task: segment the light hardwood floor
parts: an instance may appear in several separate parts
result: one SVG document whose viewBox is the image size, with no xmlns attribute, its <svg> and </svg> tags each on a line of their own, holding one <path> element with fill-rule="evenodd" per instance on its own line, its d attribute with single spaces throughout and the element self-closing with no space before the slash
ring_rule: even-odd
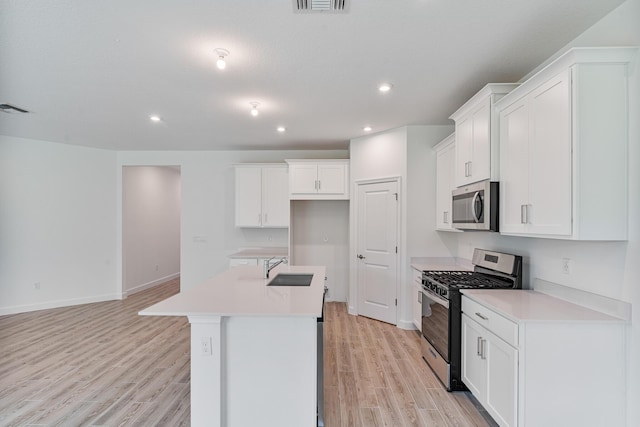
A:
<svg viewBox="0 0 640 427">
<path fill-rule="evenodd" d="M 125 300 L 83 305 L 0 317 L 0 426 L 46 425 L 51 426 L 189 426 L 189 379 L 190 333 L 187 318 L 137 316 L 138 311 L 179 291 L 179 281 L 175 280 L 131 296 Z M 327 427 L 412 426 L 486 426 L 495 424 L 485 420 L 486 413 L 477 407 L 468 393 L 447 393 L 419 356 L 419 340 L 416 332 L 399 330 L 393 326 L 365 318 L 348 315 L 344 303 L 327 303 L 325 323 L 325 394 Z"/>
</svg>

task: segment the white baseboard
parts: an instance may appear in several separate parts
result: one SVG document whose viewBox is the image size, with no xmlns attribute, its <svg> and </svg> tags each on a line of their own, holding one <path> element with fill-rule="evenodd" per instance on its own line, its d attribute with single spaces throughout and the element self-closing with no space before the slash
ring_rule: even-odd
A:
<svg viewBox="0 0 640 427">
<path fill-rule="evenodd" d="M 413 323 L 413 321 L 398 320 L 400 321 L 397 322 L 397 328 L 405 330 L 415 330 L 417 329 Z"/>
<path fill-rule="evenodd" d="M 130 295 L 134 294 L 153 287 L 166 282 L 180 277 L 180 272 L 176 272 L 178 273 L 171 274 L 155 280 L 139 285 L 132 287 L 134 288 L 128 289 L 123 291 L 123 297 L 125 298 Z"/>
<path fill-rule="evenodd" d="M 50 301 L 40 303 L 6 307 L 0 307 L 0 315 L 5 315 L 22 313 L 48 309 L 65 307 L 92 303 L 109 301 L 122 299 L 122 294 L 115 293 L 103 295 L 80 298 L 75 298 L 62 300 Z"/>
</svg>

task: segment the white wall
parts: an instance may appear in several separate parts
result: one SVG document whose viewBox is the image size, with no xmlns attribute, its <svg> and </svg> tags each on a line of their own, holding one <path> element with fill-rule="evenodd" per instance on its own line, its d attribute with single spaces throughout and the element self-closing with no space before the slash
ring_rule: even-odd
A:
<svg viewBox="0 0 640 427">
<path fill-rule="evenodd" d="M 119 281 L 116 274 L 116 167 L 116 152 L 4 136 L 0 136 L 0 314 L 12 313 L 120 298 Z"/>
<path fill-rule="evenodd" d="M 303 201 L 291 201 L 291 238 L 292 246 L 291 250 L 292 260 L 295 265 L 326 265 L 326 284 L 329 290 L 326 301 L 346 301 L 350 262 L 353 258 L 349 254 L 349 201 L 333 200 Z"/>
<path fill-rule="evenodd" d="M 401 197 L 400 243 L 398 263 L 399 287 L 397 291 L 398 302 L 397 326 L 404 328 L 412 328 L 411 291 L 409 261 L 410 257 L 427 256 L 447 256 L 450 250 L 444 246 L 440 237 L 433 229 L 435 222 L 435 154 L 430 149 L 452 132 L 452 126 L 409 126 L 391 130 L 374 135 L 354 139 L 350 141 L 351 163 L 351 192 L 356 195 L 356 181 L 392 177 L 400 177 L 401 187 Z M 357 313 L 357 288 L 355 264 L 352 263 L 348 300 L 350 313 Z M 354 209 L 356 203 L 352 203 L 350 222 L 351 248 L 350 253 L 356 254 L 356 245 Z"/>
<path fill-rule="evenodd" d="M 181 188 L 179 167 L 166 167 L 128 166 L 123 168 L 123 209 L 122 213 L 123 241 L 123 293 L 129 295 L 179 276 L 180 268 L 180 198 Z"/>
<path fill-rule="evenodd" d="M 630 342 L 628 356 L 628 427 L 640 425 L 640 366 L 640 317 L 638 313 L 640 308 L 640 109 L 640 55 L 631 70 L 630 82 L 629 177 L 629 240 L 625 242 L 581 242 L 509 237 L 486 233 L 466 233 L 442 236 L 453 249 L 451 254 L 470 259 L 474 247 L 484 247 L 523 255 L 527 266 L 526 279 L 529 283 L 535 276 L 557 283 L 632 303 L 634 311 L 630 333 Z M 609 46 L 640 46 L 640 0 L 629 0 L 593 26 L 556 54 L 554 59 L 570 47 Z M 572 259 L 572 270 L 570 275 L 561 274 L 561 258 Z"/>
<path fill-rule="evenodd" d="M 235 196 L 233 163 L 284 162 L 284 158 L 348 158 L 348 152 L 344 150 L 328 151 L 286 151 L 268 150 L 264 151 L 129 151 L 118 153 L 118 166 L 143 165 L 180 165 L 182 186 L 181 227 L 181 252 L 180 256 L 181 288 L 187 289 L 228 268 L 228 255 L 243 247 L 268 246 L 288 246 L 288 229 L 252 229 L 236 228 L 234 224 Z M 119 231 L 122 226 L 122 219 L 119 215 L 118 222 Z M 118 201 L 122 197 L 119 192 Z M 122 180 L 121 174 L 117 179 Z"/>
</svg>

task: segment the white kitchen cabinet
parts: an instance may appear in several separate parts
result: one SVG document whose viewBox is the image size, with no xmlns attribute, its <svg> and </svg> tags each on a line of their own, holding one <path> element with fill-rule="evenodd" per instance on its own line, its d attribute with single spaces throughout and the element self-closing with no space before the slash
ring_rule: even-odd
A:
<svg viewBox="0 0 640 427">
<path fill-rule="evenodd" d="M 500 230 L 501 234 L 582 240 L 627 240 L 627 196 L 628 188 L 627 155 L 628 149 L 627 64 L 636 48 L 608 48 L 590 49 L 581 48 L 571 50 L 496 103 L 500 119 Z"/>
<path fill-rule="evenodd" d="M 455 180 L 454 174 L 455 160 L 455 134 L 452 134 L 434 147 L 436 154 L 436 229 L 442 231 L 459 231 L 453 228 L 452 219 L 452 190 L 456 188 L 454 184 Z"/>
<path fill-rule="evenodd" d="M 236 206 L 235 221 L 237 227 L 266 228 L 283 228 L 289 226 L 289 216 L 290 210 L 288 192 L 288 171 L 286 165 L 276 164 L 243 164 L 235 166 L 236 191 L 235 208 Z"/>
<path fill-rule="evenodd" d="M 517 290 L 462 290 L 462 380 L 499 426 L 538 427 L 624 425 L 625 391 L 625 321 L 620 319 L 537 292 Z"/>
<path fill-rule="evenodd" d="M 415 327 L 421 332 L 422 302 L 422 272 L 414 268 L 411 268 L 412 275 L 411 276 L 412 280 L 411 284 L 412 294 L 412 320 Z"/>
<path fill-rule="evenodd" d="M 349 199 L 349 187 L 348 183 L 349 175 L 349 160 L 285 160 L 289 165 L 289 198 L 292 200 L 344 200 Z"/>
<path fill-rule="evenodd" d="M 518 350 L 475 321 L 470 316 L 479 315 L 475 313 L 470 314 L 464 313 L 462 317 L 462 340 L 463 344 L 462 361 L 462 379 L 464 383 L 500 426 L 517 426 L 517 406 Z M 491 316 L 499 316 L 492 312 Z"/>
<path fill-rule="evenodd" d="M 456 187 L 488 179 L 498 180 L 498 122 L 494 107 L 495 102 L 518 86 L 517 84 L 488 84 L 449 117 L 455 121 L 455 163 L 454 174 Z"/>
</svg>

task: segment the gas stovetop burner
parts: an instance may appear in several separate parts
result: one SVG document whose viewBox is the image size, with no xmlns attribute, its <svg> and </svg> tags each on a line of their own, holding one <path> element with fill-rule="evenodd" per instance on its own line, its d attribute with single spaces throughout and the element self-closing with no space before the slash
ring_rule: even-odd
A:
<svg viewBox="0 0 640 427">
<path fill-rule="evenodd" d="M 449 299 L 457 294 L 459 289 L 502 289 L 509 288 L 518 289 L 522 287 L 522 258 L 518 256 L 476 249 L 473 256 L 474 271 L 424 271 L 422 275 L 423 287 L 442 297 Z"/>
<path fill-rule="evenodd" d="M 423 273 L 423 277 L 437 284 L 450 289 L 483 288 L 509 288 L 513 287 L 513 283 L 484 275 L 485 274 L 469 271 L 429 271 Z"/>
</svg>

